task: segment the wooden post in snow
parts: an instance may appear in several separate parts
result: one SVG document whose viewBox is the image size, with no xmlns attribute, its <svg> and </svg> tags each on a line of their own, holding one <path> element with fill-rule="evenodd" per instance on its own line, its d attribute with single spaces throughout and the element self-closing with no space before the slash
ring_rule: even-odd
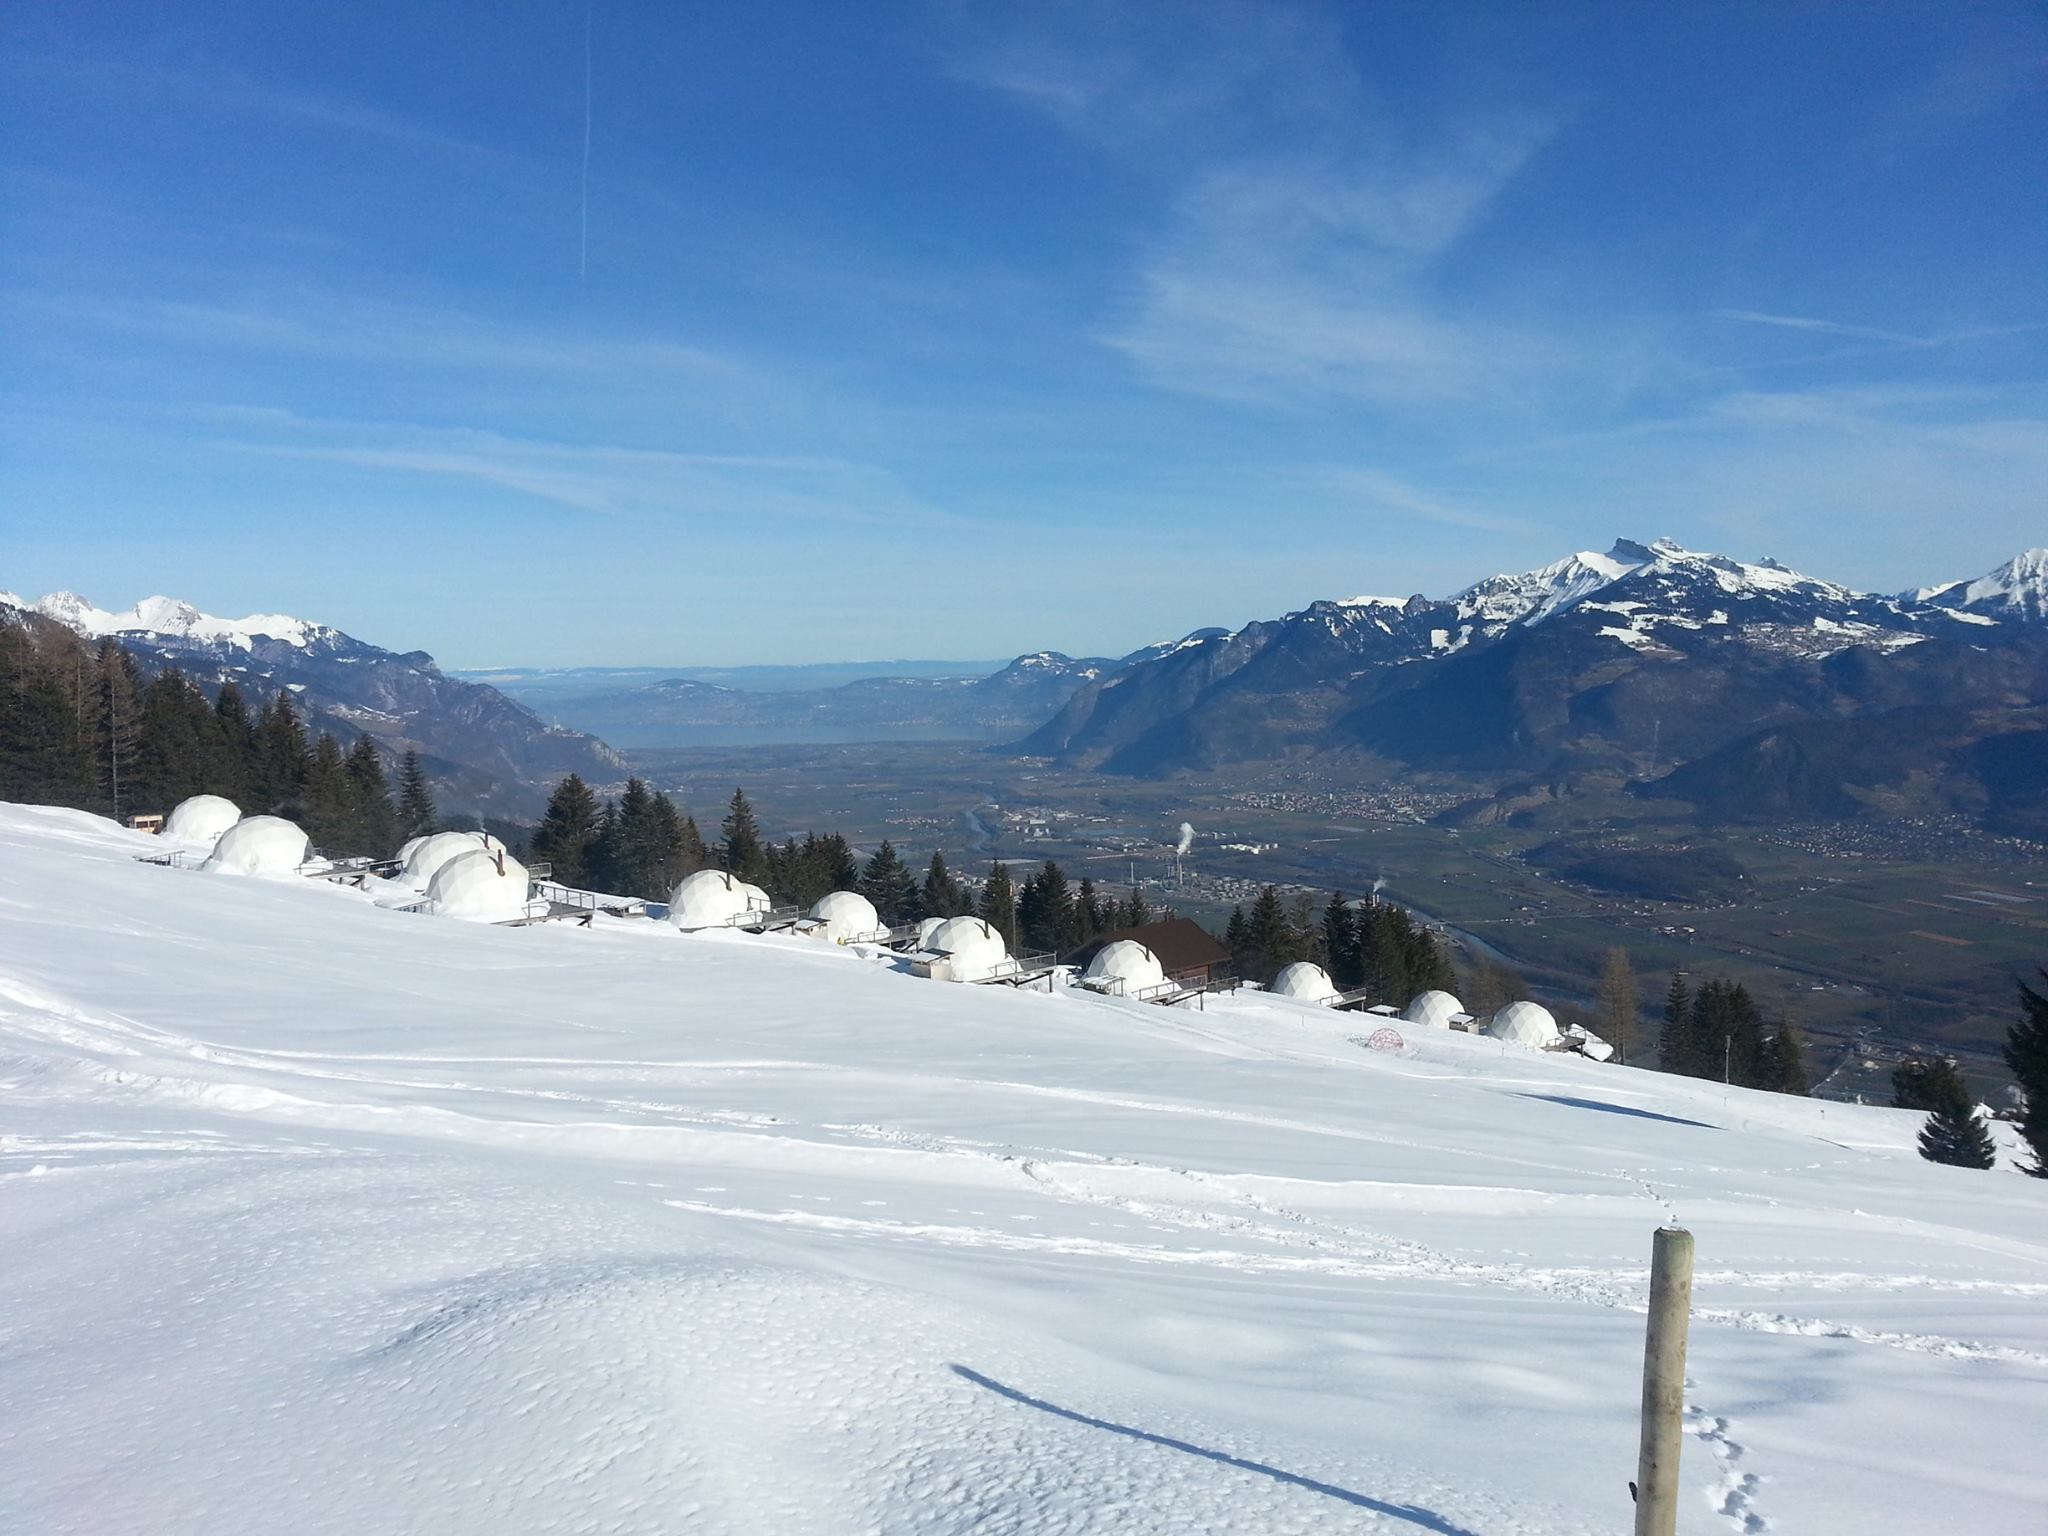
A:
<svg viewBox="0 0 2048 1536">
<path fill-rule="evenodd" d="M 1636 1484 L 1634 1536 L 1674 1536 L 1682 1438 L 1686 1354 L 1694 1253 L 1693 1235 L 1680 1228 L 1661 1228 L 1654 1235 L 1645 1348 L 1638 1474 Z"/>
</svg>

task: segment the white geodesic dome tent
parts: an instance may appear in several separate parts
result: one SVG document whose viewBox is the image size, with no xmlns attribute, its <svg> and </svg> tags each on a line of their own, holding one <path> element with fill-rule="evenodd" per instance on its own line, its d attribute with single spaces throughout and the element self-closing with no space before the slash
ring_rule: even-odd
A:
<svg viewBox="0 0 2048 1536">
<path fill-rule="evenodd" d="M 1162 984 L 1165 979 L 1162 964 L 1148 947 L 1136 940 L 1119 940 L 1104 946 L 1089 962 L 1082 980 L 1103 987 L 1119 987 L 1124 993 Z"/>
<path fill-rule="evenodd" d="M 921 948 L 943 956 L 943 963 L 932 967 L 931 974 L 936 977 L 963 982 L 986 980 L 1003 971 L 1010 957 L 1005 939 L 994 927 L 979 917 L 960 916 L 944 920 L 936 927 Z"/>
<path fill-rule="evenodd" d="M 951 919 L 936 917 L 929 917 L 920 921 L 918 928 L 917 947 L 918 951 L 928 951 L 932 948 L 930 941 L 935 933 Z"/>
<path fill-rule="evenodd" d="M 1268 990 L 1275 995 L 1303 1001 L 1326 1004 L 1338 996 L 1338 991 L 1327 971 L 1319 965 L 1308 961 L 1300 961 L 1288 965 L 1281 970 Z"/>
<path fill-rule="evenodd" d="M 887 932 L 874 905 L 859 892 L 841 890 L 827 893 L 812 906 L 808 915 L 813 925 L 812 931 L 840 944 L 870 941 L 881 938 Z"/>
<path fill-rule="evenodd" d="M 417 889 L 428 890 L 440 869 L 454 859 L 472 852 L 483 851 L 495 854 L 504 852 L 504 844 L 488 833 L 452 831 L 433 834 L 408 843 L 398 879 Z"/>
<path fill-rule="evenodd" d="M 183 799 L 168 815 L 159 834 L 165 839 L 193 846 L 211 847 L 231 827 L 241 820 L 241 812 L 233 802 L 221 796 L 202 794 Z"/>
<path fill-rule="evenodd" d="M 1495 1014 L 1483 1031 L 1490 1037 L 1534 1049 L 1547 1049 L 1561 1041 L 1562 1035 L 1552 1014 L 1540 1004 L 1525 1000 L 1512 1003 Z"/>
<path fill-rule="evenodd" d="M 1462 1003 L 1453 995 L 1441 990 L 1429 990 L 1414 997 L 1400 1015 L 1404 1022 L 1435 1028 L 1449 1028 L 1453 1017 L 1465 1013 Z"/>
<path fill-rule="evenodd" d="M 684 931 L 738 926 L 752 914 L 766 911 L 769 903 L 765 893 L 725 871 L 706 869 L 684 876 L 670 898 L 669 922 Z"/>
<path fill-rule="evenodd" d="M 275 875 L 295 873 L 307 860 L 310 849 L 307 834 L 292 822 L 275 816 L 262 815 L 243 818 L 223 832 L 204 865 L 206 869 L 240 874 Z"/>
<path fill-rule="evenodd" d="M 529 876 L 525 866 L 504 853 L 475 846 L 440 865 L 428 886 L 425 908 L 430 914 L 480 922 L 509 922 L 525 916 L 529 892 Z"/>
<path fill-rule="evenodd" d="M 394 861 L 402 867 L 407 863 L 416 849 L 426 841 L 426 835 L 420 835 L 411 838 L 402 844 L 394 857 Z"/>
</svg>

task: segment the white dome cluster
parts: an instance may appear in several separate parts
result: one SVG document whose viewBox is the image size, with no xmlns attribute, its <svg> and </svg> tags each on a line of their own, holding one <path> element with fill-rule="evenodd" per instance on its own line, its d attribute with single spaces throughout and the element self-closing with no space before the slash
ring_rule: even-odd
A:
<svg viewBox="0 0 2048 1536">
<path fill-rule="evenodd" d="M 444 865 L 461 856 L 479 850 L 496 854 L 505 852 L 504 843 L 487 833 L 449 831 L 409 840 L 400 851 L 401 869 L 396 879 L 418 890 L 429 890 L 434 878 Z"/>
</svg>

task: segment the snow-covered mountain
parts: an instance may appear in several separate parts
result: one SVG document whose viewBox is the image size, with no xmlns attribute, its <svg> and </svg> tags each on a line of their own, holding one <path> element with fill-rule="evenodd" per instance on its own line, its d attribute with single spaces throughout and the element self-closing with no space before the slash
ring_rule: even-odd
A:
<svg viewBox="0 0 2048 1536">
<path fill-rule="evenodd" d="M 1920 703 L 2011 708 L 2046 702 L 2038 679 L 2048 639 L 2044 554 L 2031 551 L 1983 579 L 1892 596 L 1864 593 L 1766 561 L 1747 562 L 1658 540 L 1577 553 L 1532 571 L 1489 577 L 1446 599 L 1366 597 L 1313 603 L 1301 611 L 1168 650 L 1083 688 L 1019 749 L 1141 776 L 1353 745 L 1419 764 L 1532 770 L 1589 756 L 1636 769 L 1668 767 L 1774 721 L 1836 717 Z"/>
<path fill-rule="evenodd" d="M 2048 548 L 2032 548 L 1974 581 L 1959 581 L 1902 594 L 1902 601 L 1938 606 L 1964 613 L 1996 619 L 2010 619 L 2038 623 L 2048 622 Z"/>
<path fill-rule="evenodd" d="M 601 740 L 552 725 L 492 687 L 448 678 L 425 652 L 396 653 L 354 638 L 339 629 L 286 615 L 259 614 L 237 619 L 215 617 L 177 599 L 157 595 L 119 612 L 102 609 L 75 593 L 59 592 L 31 602 L 0 592 L 0 607 L 38 615 L 89 639 L 115 639 L 133 654 L 146 674 L 176 666 L 210 693 L 231 680 L 255 702 L 289 688 L 316 728 L 330 729 L 346 739 L 365 732 L 395 752 L 419 750 L 440 786 L 444 810 L 526 815 L 537 810 L 552 783 L 572 771 L 601 786 L 624 778 L 624 761 Z"/>
<path fill-rule="evenodd" d="M 1938 1167 L 1914 1155 L 1919 1114 L 1734 1089 L 1402 1023 L 1370 1049 L 1358 1016 L 1245 990 L 1194 1014 L 1133 1000 L 921 981 L 883 954 L 778 935 L 701 937 L 601 914 L 589 930 L 490 927 L 381 909 L 361 891 L 138 864 L 151 841 L 78 813 L 0 805 L 0 1041 L 9 1084 L 0 1156 L 1 1530 L 41 1536 L 540 1532 L 1080 1536 L 1575 1536 L 1628 1529 L 1637 1446 L 1646 1262 L 1653 1228 L 1679 1220 L 1698 1240 L 1680 1475 L 1682 1532 L 2020 1532 L 2048 1529 L 2044 1190 L 2013 1171 L 2010 1126 L 1997 1172 Z"/>
</svg>

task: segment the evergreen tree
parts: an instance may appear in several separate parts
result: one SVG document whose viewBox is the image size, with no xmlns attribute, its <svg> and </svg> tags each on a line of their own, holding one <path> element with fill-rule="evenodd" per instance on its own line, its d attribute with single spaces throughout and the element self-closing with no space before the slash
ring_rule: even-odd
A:
<svg viewBox="0 0 2048 1536">
<path fill-rule="evenodd" d="M 1640 1001 L 1637 983 L 1627 949 L 1620 947 L 1609 948 L 1598 992 L 1599 1034 L 1614 1047 L 1617 1061 L 1626 1062 L 1635 1050 Z"/>
<path fill-rule="evenodd" d="M 862 871 L 857 888 L 874 906 L 882 922 L 891 926 L 915 919 L 919 893 L 915 879 L 888 839 L 884 839 Z"/>
<path fill-rule="evenodd" d="M 132 654 L 118 641 L 109 636 L 100 642 L 96 658 L 95 711 L 93 721 L 94 765 L 99 776 L 100 802 L 118 820 L 137 808 L 134 790 L 141 725 L 141 684 Z"/>
<path fill-rule="evenodd" d="M 971 914 L 974 905 L 969 893 L 951 874 L 941 854 L 934 852 L 921 890 L 921 906 L 927 916 L 945 918 Z"/>
<path fill-rule="evenodd" d="M 1776 1030 L 1766 1042 L 1764 1076 L 1767 1080 L 1762 1085 L 1780 1092 L 1796 1096 L 1807 1096 L 1811 1087 L 1801 1035 L 1790 1018 L 1781 1018 Z"/>
<path fill-rule="evenodd" d="M 401 841 L 432 833 L 438 827 L 438 814 L 419 754 L 413 750 L 407 750 L 401 760 L 399 779 L 399 801 L 397 809 L 397 831 Z"/>
<path fill-rule="evenodd" d="M 1153 915 L 1140 887 L 1134 884 L 1129 889 L 1128 899 L 1118 916 L 1117 927 L 1130 928 L 1145 926 L 1152 921 Z"/>
<path fill-rule="evenodd" d="M 252 802 L 250 782 L 254 753 L 253 729 L 243 694 L 233 681 L 222 682 L 215 699 L 213 728 L 210 737 L 205 792 L 221 795 L 245 806 Z"/>
<path fill-rule="evenodd" d="M 356 852 L 381 859 L 392 855 L 401 841 L 397 834 L 397 821 L 380 755 L 374 741 L 367 734 L 359 735 L 344 764 L 349 794 L 350 843 Z"/>
<path fill-rule="evenodd" d="M 1249 967 L 1242 974 L 1262 985 L 1270 984 L 1280 967 L 1285 964 L 1290 942 L 1290 932 L 1286 914 L 1275 887 L 1268 884 L 1261 892 L 1246 919 L 1246 955 Z"/>
<path fill-rule="evenodd" d="M 1919 1155 L 1931 1161 L 1961 1167 L 1988 1169 L 1996 1164 L 1995 1146 L 1974 1105 L 1959 1072 L 1951 1061 L 1942 1060 L 1932 1063 L 1927 1082 L 1935 1103 L 1919 1136 Z"/>
<path fill-rule="evenodd" d="M 1017 909 L 1016 894 L 1005 866 L 998 860 L 992 862 L 989 875 L 983 885 L 977 913 L 1003 936 L 1013 951 L 1017 948 Z"/>
<path fill-rule="evenodd" d="M 1017 894 L 1017 919 L 1020 943 L 1025 949 L 1061 954 L 1073 947 L 1075 927 L 1072 894 L 1064 873 L 1055 862 L 1047 861 Z"/>
<path fill-rule="evenodd" d="M 81 807 L 92 804 L 96 787 L 90 748 L 70 690 L 64 686 L 60 676 L 84 651 L 67 633 L 59 644 L 68 645 L 68 653 L 53 659 L 40 651 L 31 635 L 0 623 L 0 799 Z"/>
<path fill-rule="evenodd" d="M 1312 896 L 1304 892 L 1298 894 L 1290 904 L 1287 912 L 1286 941 L 1280 966 L 1300 961 L 1323 963 L 1322 928 L 1319 913 Z"/>
<path fill-rule="evenodd" d="M 766 860 L 756 817 L 743 789 L 736 788 L 721 826 L 721 834 L 724 840 L 724 868 L 751 883 L 761 883 L 766 871 Z"/>
<path fill-rule="evenodd" d="M 1409 998 L 1429 990 L 1451 991 L 1456 981 L 1455 973 L 1448 956 L 1436 936 L 1397 907 L 1394 911 L 1397 932 L 1401 935 L 1400 947 L 1405 967 L 1406 990 Z"/>
<path fill-rule="evenodd" d="M 829 882 L 827 890 L 857 890 L 859 885 L 860 868 L 850 844 L 842 834 L 829 833 L 817 838 L 818 858 Z"/>
<path fill-rule="evenodd" d="M 666 899 L 667 892 L 655 893 L 659 878 L 658 867 L 665 852 L 652 793 L 642 778 L 630 776 L 617 806 L 614 828 L 615 840 L 613 855 L 618 893 L 654 900 Z"/>
<path fill-rule="evenodd" d="M 585 876 L 591 888 L 607 894 L 631 895 L 625 876 L 616 806 L 607 799 L 599 807 L 593 836 L 585 852 Z"/>
<path fill-rule="evenodd" d="M 1238 976 L 1245 977 L 1251 974 L 1255 957 L 1251 949 L 1249 924 L 1241 905 L 1234 905 L 1226 926 L 1223 942 L 1230 952 L 1232 970 Z"/>
<path fill-rule="evenodd" d="M 2048 1177 L 2048 998 L 2022 982 L 2019 987 L 2022 1018 L 2009 1029 L 2004 1057 L 2026 1099 L 2017 1127 L 2033 1157 L 2032 1167 L 2023 1166 L 2024 1171 L 2036 1177 Z"/>
<path fill-rule="evenodd" d="M 1322 913 L 1322 947 L 1327 958 L 1325 963 L 1334 983 L 1342 990 L 1349 990 L 1362 985 L 1364 969 L 1356 917 L 1341 891 L 1333 891 Z"/>
<path fill-rule="evenodd" d="M 592 876 L 591 853 L 599 831 L 599 809 L 596 797 L 579 775 L 571 774 L 557 784 L 530 842 L 534 858 L 549 863 L 555 881 L 573 888 L 587 888 Z"/>
<path fill-rule="evenodd" d="M 1084 876 L 1079 886 L 1075 899 L 1076 945 L 1086 944 L 1103 932 L 1115 926 L 1113 919 L 1113 903 L 1106 903 L 1098 892 L 1091 878 Z"/>
<path fill-rule="evenodd" d="M 1476 1016 L 1490 1016 L 1513 1002 L 1527 997 L 1528 990 L 1522 978 L 1514 968 L 1501 961 L 1483 959 L 1474 972 L 1465 997 L 1469 1009 Z"/>
<path fill-rule="evenodd" d="M 212 712 L 201 693 L 175 668 L 166 668 L 143 691 L 140 704 L 140 724 L 134 765 L 133 790 L 136 806 L 165 811 L 188 796 L 202 792 L 206 788 L 213 724 Z"/>
<path fill-rule="evenodd" d="M 302 785 L 302 823 L 313 846 L 338 857 L 357 851 L 349 846 L 353 807 L 353 798 L 341 751 L 333 736 L 323 731 L 313 749 Z"/>
<path fill-rule="evenodd" d="M 282 690 L 260 711 L 254 729 L 250 789 L 254 813 L 280 814 L 296 820 L 303 814 L 301 801 L 312 760 L 303 725 L 289 690 Z"/>
<path fill-rule="evenodd" d="M 1658 1043 L 1659 1068 L 1665 1072 L 1696 1076 L 1690 1031 L 1691 999 L 1683 971 L 1674 971 L 1667 993 Z"/>
<path fill-rule="evenodd" d="M 1901 1061 L 1891 1072 L 1892 1107 L 1927 1112 L 1937 1107 L 1939 1097 L 1933 1085 L 1937 1063 L 1922 1057 L 1912 1056 Z"/>
<path fill-rule="evenodd" d="M 703 848 L 693 822 L 683 817 L 665 793 L 657 791 L 653 795 L 648 817 L 645 899 L 666 901 L 685 875 L 704 867 Z"/>
</svg>

